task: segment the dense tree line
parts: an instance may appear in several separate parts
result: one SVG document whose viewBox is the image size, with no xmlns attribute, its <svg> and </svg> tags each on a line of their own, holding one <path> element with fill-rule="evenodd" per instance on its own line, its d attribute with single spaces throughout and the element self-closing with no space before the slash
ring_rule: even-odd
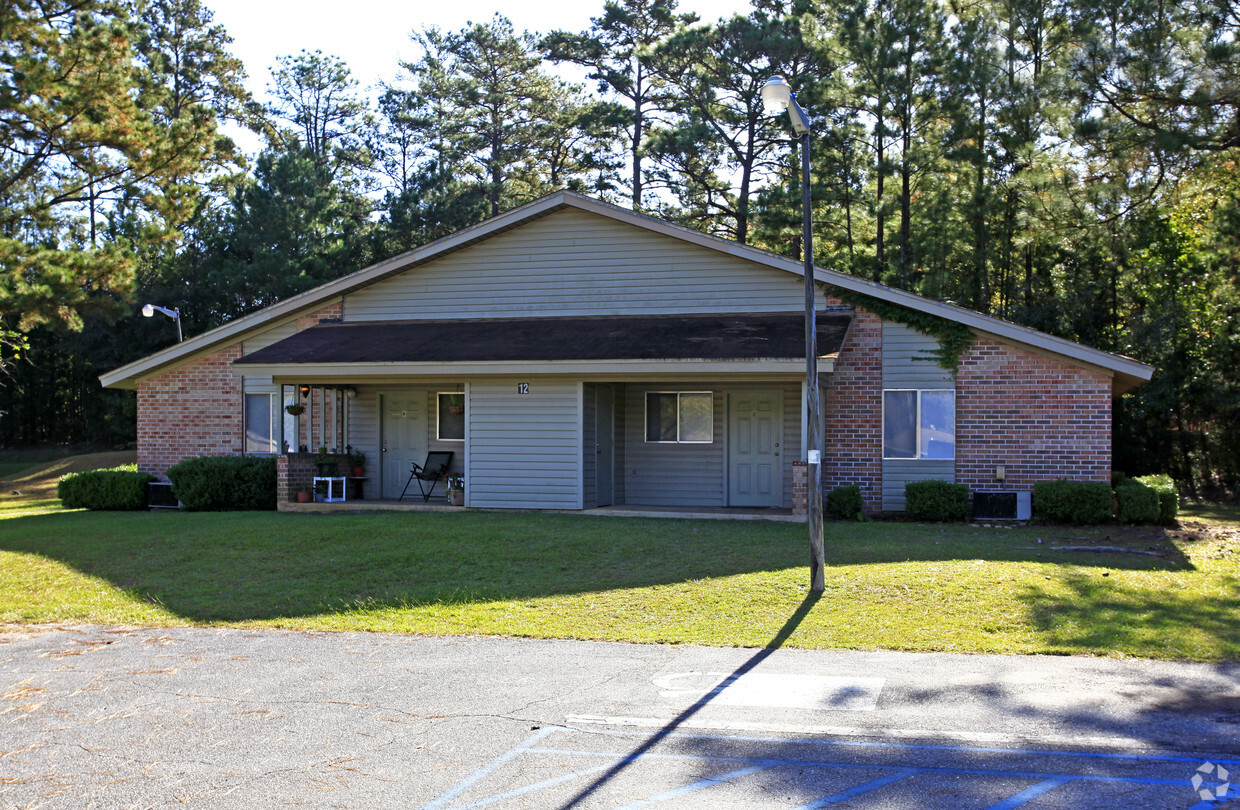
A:
<svg viewBox="0 0 1240 810">
<path fill-rule="evenodd" d="M 8 378 L 0 392 L 0 442 L 125 441 L 132 436 L 132 398 L 99 390 L 95 375 L 169 343 L 171 324 L 132 317 L 146 300 L 179 307 L 191 335 L 558 189 L 569 188 L 790 256 L 801 255 L 798 160 L 785 120 L 764 114 L 757 91 L 772 73 L 786 76 L 812 119 L 815 255 L 821 265 L 955 303 L 1154 364 L 1155 380 L 1116 404 L 1115 464 L 1129 474 L 1168 472 L 1197 495 L 1234 494 L 1240 485 L 1240 182 L 1235 168 L 1240 149 L 1240 9 L 1229 0 L 1086 2 L 1082 0 L 758 0 L 750 15 L 705 22 L 677 10 L 675 0 L 611 0 L 584 31 L 520 32 L 501 14 L 457 31 L 413 30 L 414 60 L 393 64 L 390 80 L 374 94 L 361 89 L 341 59 L 314 51 L 282 57 L 265 107 L 248 96 L 228 37 L 198 0 L 17 0 L 0 11 L 0 327 Z M 249 160 L 220 132 L 226 120 L 259 132 L 264 148 Z M 586 72 L 585 86 L 564 80 L 560 64 Z"/>
</svg>

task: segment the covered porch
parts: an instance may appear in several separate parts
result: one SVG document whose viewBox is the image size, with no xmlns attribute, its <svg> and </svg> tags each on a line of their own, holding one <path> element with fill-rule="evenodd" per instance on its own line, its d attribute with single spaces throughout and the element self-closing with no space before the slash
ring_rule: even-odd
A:
<svg viewBox="0 0 1240 810">
<path fill-rule="evenodd" d="M 757 519 L 768 516 L 792 517 L 796 471 L 806 432 L 802 317 L 789 313 L 761 315 L 568 318 L 512 321 L 321 324 L 235 361 L 235 373 L 268 377 L 285 412 L 278 429 L 281 508 L 305 509 L 295 496 L 310 484 L 319 455 L 337 459 L 342 470 L 352 466 L 348 453 L 365 454 L 365 469 L 341 503 L 312 505 L 327 510 L 444 506 L 446 489 L 440 484 L 429 502 L 398 501 L 413 464 L 423 464 L 430 452 L 451 453 L 450 471 L 465 477 L 465 505 L 475 508 Z M 828 375 L 852 315 L 834 310 L 819 318 L 820 369 Z"/>
</svg>

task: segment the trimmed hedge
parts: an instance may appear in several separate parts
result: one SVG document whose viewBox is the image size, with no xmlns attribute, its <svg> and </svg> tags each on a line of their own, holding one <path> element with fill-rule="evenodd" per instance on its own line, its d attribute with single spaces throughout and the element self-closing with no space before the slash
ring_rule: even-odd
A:
<svg viewBox="0 0 1240 810">
<path fill-rule="evenodd" d="M 1035 517 L 1052 523 L 1085 525 L 1109 522 L 1112 517 L 1112 486 L 1107 482 L 1072 481 L 1060 480 L 1035 482 L 1033 507 Z"/>
<path fill-rule="evenodd" d="M 1130 480 L 1115 488 L 1116 506 L 1116 519 L 1122 523 L 1159 523 L 1160 506 L 1158 491 L 1136 481 Z"/>
<path fill-rule="evenodd" d="M 838 520 L 860 520 L 863 515 L 863 502 L 860 487 L 855 485 L 836 487 L 828 492 L 825 505 L 825 510 L 828 517 Z"/>
<path fill-rule="evenodd" d="M 1137 483 L 1153 489 L 1159 493 L 1159 513 L 1158 522 L 1163 525 L 1175 525 L 1178 515 L 1178 492 L 1172 478 L 1167 475 L 1148 475 L 1134 479 Z"/>
<path fill-rule="evenodd" d="M 922 521 L 941 522 L 962 522 L 968 519 L 968 485 L 952 483 L 947 481 L 920 481 L 905 484 L 906 514 L 910 519 Z"/>
<path fill-rule="evenodd" d="M 121 467 L 66 474 L 58 480 L 57 495 L 61 500 L 64 508 L 73 509 L 82 508 L 99 511 L 134 511 L 147 509 L 149 504 L 149 484 L 155 477 L 136 471 L 136 465 L 126 465 Z"/>
<path fill-rule="evenodd" d="M 239 511 L 272 510 L 277 509 L 277 479 L 275 458 L 258 457 L 198 457 L 180 462 L 167 471 L 168 478 L 172 481 L 174 494 L 187 509 L 197 511 Z"/>
</svg>

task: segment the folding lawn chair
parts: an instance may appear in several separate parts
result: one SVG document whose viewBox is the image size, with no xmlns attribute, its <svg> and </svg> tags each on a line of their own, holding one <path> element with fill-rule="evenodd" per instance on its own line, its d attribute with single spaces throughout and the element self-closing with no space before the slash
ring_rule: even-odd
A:
<svg viewBox="0 0 1240 810">
<path fill-rule="evenodd" d="M 428 501 L 438 482 L 444 479 L 448 473 L 451 461 L 454 455 L 454 451 L 433 451 L 428 453 L 427 457 L 423 465 L 419 465 L 415 462 L 411 462 L 411 474 L 398 500 L 403 500 L 411 484 L 417 480 L 424 502 Z M 423 482 L 430 482 L 429 490 L 424 486 Z"/>
</svg>

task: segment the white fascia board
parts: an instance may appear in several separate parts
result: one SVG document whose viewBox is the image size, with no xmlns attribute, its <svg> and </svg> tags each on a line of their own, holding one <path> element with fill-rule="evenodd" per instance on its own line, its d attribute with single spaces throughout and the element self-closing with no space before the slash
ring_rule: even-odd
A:
<svg viewBox="0 0 1240 810">
<path fill-rule="evenodd" d="M 703 376 L 776 375 L 793 379 L 804 376 L 805 361 L 796 359 L 714 360 L 677 360 L 643 360 L 588 361 L 474 362 L 274 364 L 233 365 L 233 373 L 238 376 L 272 377 L 276 382 L 336 383 L 409 377 L 456 378 L 475 378 L 502 376 L 571 376 L 577 378 L 629 378 L 637 376 L 667 377 L 681 375 Z M 823 373 L 833 371 L 834 356 L 819 358 L 819 368 Z"/>
</svg>

